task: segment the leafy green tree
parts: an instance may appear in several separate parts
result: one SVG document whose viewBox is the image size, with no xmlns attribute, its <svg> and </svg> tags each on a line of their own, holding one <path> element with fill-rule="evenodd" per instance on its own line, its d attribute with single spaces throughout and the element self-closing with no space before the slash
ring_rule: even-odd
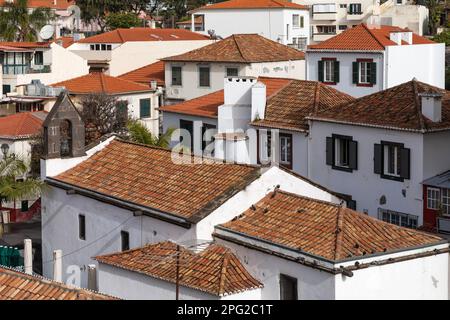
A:
<svg viewBox="0 0 450 320">
<path fill-rule="evenodd" d="M 439 34 L 434 36 L 433 39 L 433 41 L 444 43 L 445 43 L 446 46 L 450 46 L 450 29 L 447 29 L 445 30 Z"/>
<path fill-rule="evenodd" d="M 54 19 L 54 16 L 50 9 L 41 7 L 33 9 L 30 13 L 28 10 L 28 4 L 27 0 L 17 0 L 11 3 L 6 2 L 0 10 L 0 38 L 4 41 L 35 41 L 39 38 L 37 36 L 40 29 Z"/>
<path fill-rule="evenodd" d="M 8 156 L 0 161 L 0 196 L 3 201 L 14 201 L 14 210 L 15 208 L 15 200 L 38 195 L 42 189 L 44 185 L 41 180 L 27 177 L 28 167 L 23 160 L 15 156 Z M 22 178 L 24 179 L 17 179 Z"/>
<path fill-rule="evenodd" d="M 171 136 L 175 129 L 169 129 L 163 134 L 158 137 L 152 134 L 146 126 L 137 120 L 130 120 L 127 126 L 129 133 L 130 140 L 134 142 L 149 145 L 156 146 L 164 148 L 168 148 L 170 145 L 170 140 Z"/>
<path fill-rule="evenodd" d="M 113 30 L 119 28 L 126 28 L 137 27 L 142 25 L 141 21 L 137 16 L 136 14 L 129 12 L 124 12 L 122 13 L 113 13 L 109 14 L 106 18 L 106 26 L 108 30 Z"/>
</svg>

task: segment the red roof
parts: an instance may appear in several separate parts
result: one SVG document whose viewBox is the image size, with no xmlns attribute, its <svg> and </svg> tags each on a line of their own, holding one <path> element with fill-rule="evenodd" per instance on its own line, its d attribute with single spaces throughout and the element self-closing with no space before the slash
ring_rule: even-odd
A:
<svg viewBox="0 0 450 320">
<path fill-rule="evenodd" d="M 394 26 L 388 26 L 384 25 L 378 26 L 372 25 L 360 24 L 341 33 L 327 40 L 315 45 L 308 46 L 308 49 L 321 50 L 354 50 L 375 51 L 384 50 L 386 46 L 393 46 L 398 44 L 390 40 L 390 32 L 408 32 L 409 30 Z M 434 42 L 426 38 L 413 33 L 413 44 L 433 44 Z M 403 44 L 407 44 L 404 41 Z"/>
<path fill-rule="evenodd" d="M 149 65 L 136 69 L 121 75 L 118 78 L 144 84 L 148 86 L 152 80 L 156 80 L 159 87 L 165 85 L 165 67 L 163 61 L 159 61 Z"/>
<path fill-rule="evenodd" d="M 150 91 L 150 88 L 141 84 L 111 76 L 106 75 L 100 72 L 95 72 L 75 78 L 57 83 L 52 84 L 53 87 L 64 87 L 72 94 L 79 94 L 102 93 L 114 95 L 115 94 L 119 94 L 139 92 L 146 92 Z"/>
<path fill-rule="evenodd" d="M 36 134 L 38 134 L 43 125 L 42 114 L 44 112 L 23 112 L 10 115 L 4 117 L 0 117 L 0 137 L 8 139 L 14 139 L 27 138 Z"/>
<path fill-rule="evenodd" d="M 73 38 L 73 37 L 68 36 L 64 36 L 64 37 L 57 38 L 54 42 L 61 45 L 63 48 L 67 48 L 68 47 L 75 42 Z"/>
<path fill-rule="evenodd" d="M 210 39 L 206 36 L 183 29 L 157 29 L 138 27 L 140 28 L 133 28 L 127 29 L 121 28 L 79 40 L 78 43 L 124 43 L 130 41 L 171 41 L 204 40 Z"/>
<path fill-rule="evenodd" d="M 75 4 L 75 0 L 28 0 L 27 3 L 27 7 L 29 8 L 33 8 L 44 7 L 59 10 L 65 10 L 70 6 Z M 5 0 L 0 0 L 0 6 L 5 6 L 6 2 Z"/>
<path fill-rule="evenodd" d="M 266 9 L 281 8 L 286 8 L 295 9 L 308 10 L 308 7 L 303 5 L 281 0 L 231 0 L 209 5 L 203 6 L 192 11 L 192 12 L 205 10 L 222 9 L 258 9 L 262 8 Z"/>
<path fill-rule="evenodd" d="M 218 112 L 218 107 L 224 103 L 224 90 L 220 90 L 215 92 L 174 105 L 163 106 L 159 109 L 165 112 L 169 112 L 193 115 L 213 118 L 217 118 Z M 266 91 L 267 97 L 271 96 L 279 90 L 288 84 L 293 80 L 282 78 L 271 78 L 261 77 L 257 79 L 266 85 Z"/>
<path fill-rule="evenodd" d="M 12 47 L 17 48 L 27 49 L 36 48 L 50 48 L 50 43 L 48 42 L 0 42 L 0 46 Z"/>
</svg>

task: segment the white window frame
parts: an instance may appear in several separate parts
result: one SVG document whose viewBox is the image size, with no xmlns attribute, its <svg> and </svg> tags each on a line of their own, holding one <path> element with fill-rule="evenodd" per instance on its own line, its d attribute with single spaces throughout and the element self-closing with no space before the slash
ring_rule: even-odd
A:
<svg viewBox="0 0 450 320">
<path fill-rule="evenodd" d="M 441 200 L 443 215 L 448 216 L 450 216 L 450 189 L 444 188 L 442 188 L 441 191 Z"/>
<path fill-rule="evenodd" d="M 370 84 L 370 68 L 371 62 L 363 61 L 359 61 L 358 64 L 358 83 L 361 84 Z"/>
<path fill-rule="evenodd" d="M 400 164 L 398 162 L 399 155 L 398 155 L 400 147 L 400 146 L 395 145 L 391 144 L 384 144 L 383 147 L 383 174 L 387 176 L 401 177 L 400 176 L 400 174 L 398 174 Z M 394 148 L 394 172 L 389 172 L 389 148 Z"/>
<path fill-rule="evenodd" d="M 410 228 L 417 228 L 418 224 L 418 216 L 413 215 L 395 211 L 379 208 L 378 211 L 378 218 L 383 221 L 393 224 Z"/>
<path fill-rule="evenodd" d="M 210 88 L 211 86 L 211 66 L 209 65 L 199 65 L 198 68 L 198 87 L 201 88 Z M 201 82 L 201 70 L 204 69 L 208 69 L 208 84 L 206 85 L 202 85 Z"/>
<path fill-rule="evenodd" d="M 296 29 L 300 28 L 300 15 L 298 14 L 293 14 L 292 17 L 292 26 L 295 30 Z"/>
<path fill-rule="evenodd" d="M 334 165 L 338 167 L 349 168 L 350 164 L 350 153 L 349 149 L 350 145 L 350 141 L 349 139 L 339 138 L 334 138 L 335 152 L 334 163 L 335 161 Z M 347 163 L 343 162 L 341 162 L 341 156 L 342 152 L 346 153 Z M 342 146 L 341 142 L 342 143 L 346 146 L 346 150 L 342 150 Z"/>
<path fill-rule="evenodd" d="M 324 68 L 323 72 L 323 76 L 324 82 L 331 82 L 329 83 L 335 82 L 334 75 L 334 69 L 335 67 L 334 60 L 323 60 L 323 68 Z"/>
<path fill-rule="evenodd" d="M 431 187 L 427 187 L 427 209 L 438 210 L 440 206 L 441 197 L 440 194 L 440 189 L 438 188 Z"/>
<path fill-rule="evenodd" d="M 290 144 L 292 144 L 292 136 L 282 136 L 281 134 L 279 138 L 280 142 L 280 162 L 281 164 L 292 165 L 292 164 L 289 160 L 289 153 L 292 147 L 293 146 L 288 144 L 290 140 Z M 292 160 L 292 154 L 291 156 L 291 162 Z"/>
</svg>

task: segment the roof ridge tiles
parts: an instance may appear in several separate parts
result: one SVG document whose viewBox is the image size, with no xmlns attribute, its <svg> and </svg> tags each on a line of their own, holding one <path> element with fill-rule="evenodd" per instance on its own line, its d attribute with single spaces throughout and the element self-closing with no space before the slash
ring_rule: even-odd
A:
<svg viewBox="0 0 450 320">
<path fill-rule="evenodd" d="M 414 77 L 411 82 L 413 89 L 413 93 L 414 97 L 413 97 L 416 110 L 417 113 L 416 114 L 418 118 L 421 131 L 422 130 L 426 130 L 427 128 L 425 125 L 422 114 L 420 105 L 419 96 L 416 79 Z"/>
<path fill-rule="evenodd" d="M 385 48 L 385 44 L 384 46 L 379 40 L 372 32 L 368 26 L 364 23 L 361 24 L 365 29 L 371 36 L 381 47 Z"/>
</svg>

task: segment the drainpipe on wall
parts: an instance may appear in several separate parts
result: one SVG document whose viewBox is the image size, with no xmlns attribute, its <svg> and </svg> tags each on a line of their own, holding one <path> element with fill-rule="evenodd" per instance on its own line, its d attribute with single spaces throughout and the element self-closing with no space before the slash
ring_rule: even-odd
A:
<svg viewBox="0 0 450 320">
<path fill-rule="evenodd" d="M 57 282 L 62 282 L 62 250 L 54 250 L 53 253 L 53 280 Z"/>
<path fill-rule="evenodd" d="M 24 239 L 24 270 L 26 274 L 28 274 L 32 275 L 33 271 L 32 264 L 32 240 L 30 239 Z"/>
</svg>

